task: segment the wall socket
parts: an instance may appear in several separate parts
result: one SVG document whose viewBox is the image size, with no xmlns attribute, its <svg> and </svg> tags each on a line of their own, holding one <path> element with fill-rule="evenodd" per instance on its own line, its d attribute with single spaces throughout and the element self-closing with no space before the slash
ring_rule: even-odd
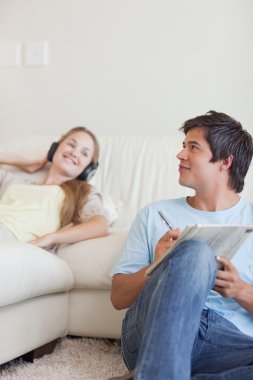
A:
<svg viewBox="0 0 253 380">
<path fill-rule="evenodd" d="M 48 41 L 43 41 L 39 42 L 27 42 L 23 43 L 19 42 L 0 42 L 0 67 L 15 67 L 23 65 L 28 66 L 44 66 L 48 65 Z"/>
<path fill-rule="evenodd" d="M 24 65 L 29 66 L 43 66 L 48 65 L 48 43 L 47 41 L 43 41 L 41 42 L 26 42 L 24 45 Z"/>
</svg>

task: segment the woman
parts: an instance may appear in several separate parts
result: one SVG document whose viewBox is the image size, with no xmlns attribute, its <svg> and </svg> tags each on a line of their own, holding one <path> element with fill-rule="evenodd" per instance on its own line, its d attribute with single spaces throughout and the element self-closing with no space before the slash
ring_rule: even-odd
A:
<svg viewBox="0 0 253 380">
<path fill-rule="evenodd" d="M 48 153 L 47 159 L 35 160 L 11 158 L 0 152 L 0 163 L 14 165 L 28 172 L 34 172 L 44 167 L 48 160 L 52 162 L 44 180 L 40 183 L 35 184 L 27 181 L 20 182 L 10 173 L 1 170 L 0 175 L 1 195 L 0 204 L 0 227 L 1 239 L 16 239 L 34 244 L 40 247 L 48 249 L 56 245 L 73 243 L 87 239 L 108 235 L 108 215 L 102 204 L 100 197 L 87 182 L 98 166 L 99 144 L 94 134 L 84 127 L 77 127 L 72 129 L 63 136 L 58 143 L 53 143 Z"/>
</svg>

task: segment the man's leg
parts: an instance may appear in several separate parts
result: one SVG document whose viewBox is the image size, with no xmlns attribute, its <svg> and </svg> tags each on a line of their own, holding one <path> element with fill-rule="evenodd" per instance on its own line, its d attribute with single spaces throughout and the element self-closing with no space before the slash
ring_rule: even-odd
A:
<svg viewBox="0 0 253 380">
<path fill-rule="evenodd" d="M 242 367 L 230 370 L 217 374 L 199 374 L 192 377 L 191 380 L 252 380 L 253 378 L 253 366 L 246 366 Z M 126 380 L 130 379 L 132 378 L 126 378 Z"/>
<path fill-rule="evenodd" d="M 185 241 L 176 248 L 164 261 L 151 276 L 134 305 L 129 309 L 123 322 L 122 337 L 122 344 L 123 356 L 129 369 L 135 369 L 135 378 L 146 380 L 152 379 L 189 380 L 191 376 L 191 355 L 193 346 L 199 327 L 201 312 L 209 290 L 213 287 L 216 275 L 216 262 L 211 250 L 203 243 L 195 241 Z"/>
<path fill-rule="evenodd" d="M 253 338 L 244 334 L 235 326 L 229 321 L 211 310 L 204 310 L 202 313 L 199 333 L 195 343 L 192 355 L 192 372 L 194 380 L 200 380 L 204 379 L 209 380 L 222 380 L 253 379 Z"/>
</svg>

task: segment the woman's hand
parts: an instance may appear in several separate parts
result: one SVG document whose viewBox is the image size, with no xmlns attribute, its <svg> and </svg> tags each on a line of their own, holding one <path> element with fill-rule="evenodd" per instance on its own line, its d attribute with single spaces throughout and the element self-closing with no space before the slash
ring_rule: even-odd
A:
<svg viewBox="0 0 253 380">
<path fill-rule="evenodd" d="M 37 159 L 36 160 L 34 159 L 32 160 L 28 158 L 23 158 L 16 162 L 16 166 L 25 171 L 31 173 L 35 172 L 41 169 L 45 166 L 48 161 L 47 162 L 47 158 Z"/>
<path fill-rule="evenodd" d="M 45 248 L 50 249 L 56 248 L 60 245 L 59 238 L 59 234 L 57 235 L 58 232 L 64 231 L 64 232 L 68 229 L 73 226 L 73 223 L 69 223 L 69 224 L 63 227 L 59 230 L 51 233 L 46 234 L 35 239 L 29 242 L 29 243 L 37 246 L 41 248 Z M 57 237 L 58 235 L 58 239 L 57 241 Z"/>
<path fill-rule="evenodd" d="M 6 153 L 0 152 L 0 164 L 16 166 L 24 171 L 31 172 L 29 173 L 35 172 L 44 167 L 47 162 L 48 162 L 46 157 L 38 159 L 33 159 L 26 157 L 22 155 L 17 155 L 13 153 Z"/>
<path fill-rule="evenodd" d="M 179 236 L 181 232 L 178 228 L 174 230 L 170 230 L 163 235 L 161 239 L 158 242 L 156 246 L 154 257 L 154 261 L 156 261 L 158 260 L 165 255 L 165 254 L 175 243 Z"/>
<path fill-rule="evenodd" d="M 56 244 L 54 237 L 54 233 L 51 233 L 44 235 L 33 240 L 29 242 L 29 243 L 37 246 L 41 248 L 50 249 L 54 248 Z"/>
</svg>

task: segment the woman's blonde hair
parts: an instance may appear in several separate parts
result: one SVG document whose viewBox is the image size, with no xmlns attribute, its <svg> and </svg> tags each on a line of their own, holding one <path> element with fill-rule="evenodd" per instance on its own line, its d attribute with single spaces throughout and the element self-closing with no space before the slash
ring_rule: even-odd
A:
<svg viewBox="0 0 253 380">
<path fill-rule="evenodd" d="M 81 212 L 83 207 L 87 201 L 89 195 L 91 190 L 91 185 L 85 181 L 76 179 L 73 179 L 62 184 L 61 186 L 65 194 L 65 196 L 61 210 L 60 216 L 60 220 L 61 228 L 71 223 L 77 224 L 81 224 Z M 94 149 L 91 161 L 91 164 L 98 165 L 99 151 L 99 144 L 97 139 L 95 135 L 87 128 L 82 126 L 78 126 L 71 129 L 66 133 L 62 136 L 58 143 L 60 144 L 62 142 L 72 134 L 75 132 L 83 132 L 88 134 L 92 138 L 94 145 Z"/>
</svg>

